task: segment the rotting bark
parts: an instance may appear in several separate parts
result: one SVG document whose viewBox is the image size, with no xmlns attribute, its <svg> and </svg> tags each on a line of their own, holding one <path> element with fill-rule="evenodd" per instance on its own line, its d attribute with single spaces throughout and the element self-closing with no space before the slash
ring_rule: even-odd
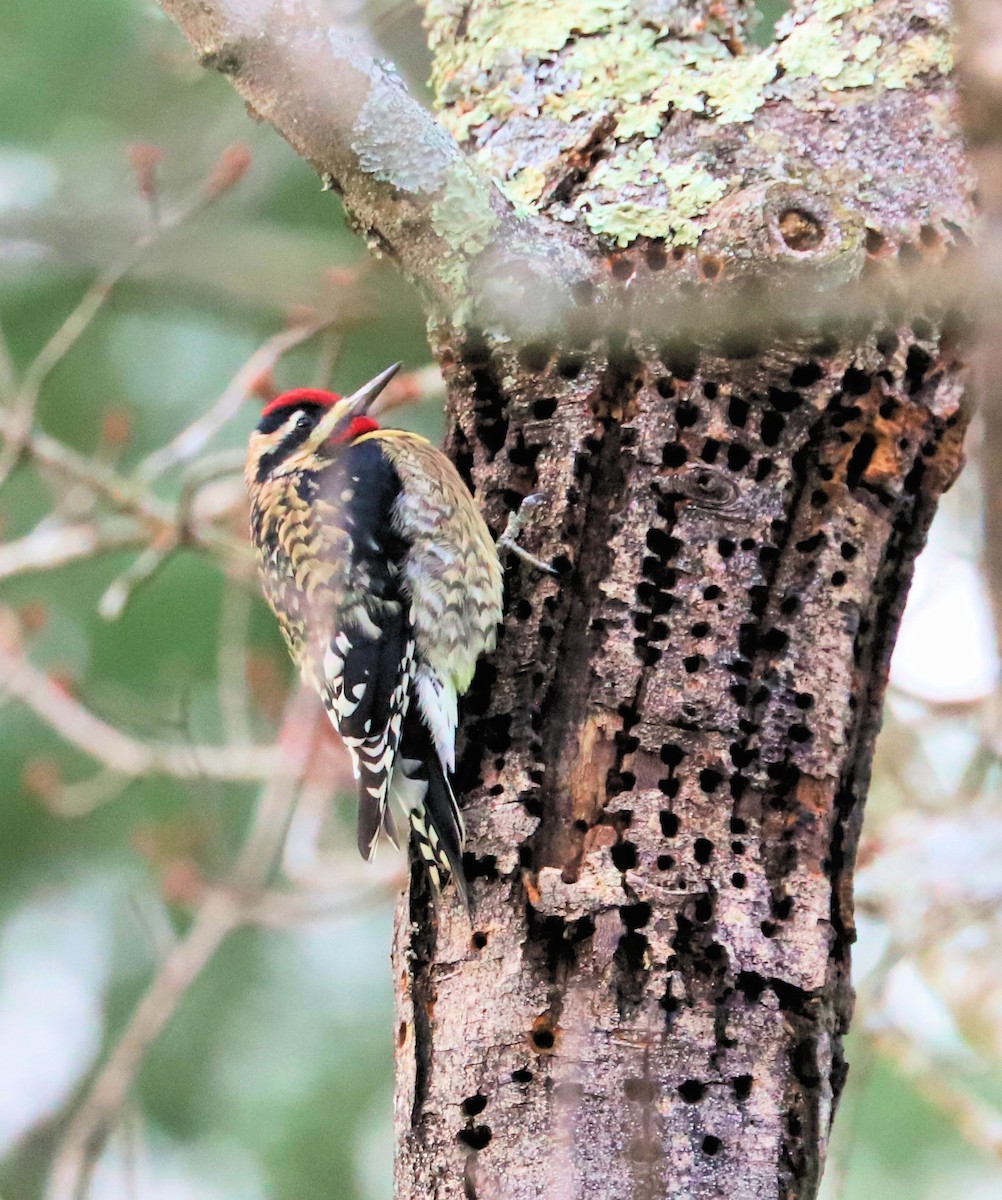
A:
<svg viewBox="0 0 1002 1200">
<path fill-rule="evenodd" d="M 661 1196 L 757 1200 L 814 1197 L 845 1068 L 840 1042 L 851 1016 L 852 868 L 890 653 L 913 562 L 939 496 L 961 465 L 963 377 L 952 314 L 909 304 L 909 270 L 949 259 L 971 230 L 970 178 L 953 118 L 946 5 L 915 0 L 819 0 L 797 4 L 773 48 L 752 54 L 743 43 L 750 5 L 734 0 L 681 4 L 429 0 L 428 14 L 444 123 L 480 168 L 496 176 L 542 244 L 565 245 L 575 264 L 578 311 L 545 340 L 519 341 L 475 295 L 433 317 L 432 342 L 449 384 L 450 448 L 495 529 L 530 491 L 547 498 L 524 534 L 529 547 L 562 567 L 555 580 L 509 565 L 504 636 L 467 698 L 457 784 L 467 804 L 472 930 L 459 905 L 432 909 L 419 871 L 396 924 L 398 1200 L 639 1200 Z M 821 322 L 774 320 L 769 307 L 798 288 L 830 313 L 832 289 L 863 280 L 881 301 Z M 658 320 L 687 309 L 686 331 Z M 502 285 L 522 297 L 517 272 Z"/>
</svg>

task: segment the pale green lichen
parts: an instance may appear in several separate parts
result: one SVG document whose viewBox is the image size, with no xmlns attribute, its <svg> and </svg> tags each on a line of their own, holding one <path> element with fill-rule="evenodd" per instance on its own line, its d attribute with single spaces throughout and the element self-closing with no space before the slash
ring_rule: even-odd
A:
<svg viewBox="0 0 1002 1200">
<path fill-rule="evenodd" d="M 518 172 L 513 178 L 500 182 L 501 188 L 517 207 L 520 205 L 531 211 L 533 207 L 539 199 L 547 181 L 546 173 L 536 166 L 529 166 Z"/>
<path fill-rule="evenodd" d="M 718 43 L 658 43 L 652 30 L 615 29 L 602 38 L 584 39 L 573 47 L 564 59 L 568 77 L 578 80 L 580 85 L 552 102 L 549 108 L 567 119 L 587 110 L 597 95 L 617 111 L 616 140 L 624 141 L 638 135 L 653 137 L 659 133 L 669 109 L 712 114 L 721 124 L 747 120 L 764 101 L 763 88 L 775 76 L 776 66 L 765 54 L 734 58 Z"/>
<path fill-rule="evenodd" d="M 875 0 L 817 0 L 815 11 L 821 20 L 829 21 L 855 11 L 859 11 L 873 7 Z"/>
<path fill-rule="evenodd" d="M 457 297 L 467 292 L 469 260 L 490 245 L 498 223 L 490 201 L 490 185 L 464 163 L 458 163 L 448 176 L 445 185 L 430 209 L 432 226 L 446 246 L 435 271 L 447 290 Z"/>
<path fill-rule="evenodd" d="M 932 73 L 947 75 L 953 67 L 952 43 L 945 27 L 903 40 L 884 41 L 876 27 L 882 10 L 887 12 L 887 4 L 879 5 L 873 0 L 819 0 L 813 16 L 799 23 L 784 22 L 776 29 L 783 39 L 776 48 L 777 60 L 784 67 L 785 79 L 780 91 L 789 95 L 788 81 L 814 78 L 825 91 L 835 92 L 878 84 L 890 89 L 910 87 L 921 76 Z"/>
<path fill-rule="evenodd" d="M 434 81 L 447 125 L 461 142 L 491 121 L 503 122 L 529 101 L 541 117 L 574 126 L 566 141 L 555 140 L 552 160 L 512 161 L 512 176 L 501 185 L 514 202 L 531 210 L 546 193 L 546 182 L 565 169 L 564 155 L 579 140 L 578 130 L 612 118 L 615 148 L 590 174 L 586 189 L 573 204 L 589 228 L 623 246 L 640 236 L 664 238 L 675 245 L 697 242 L 712 204 L 725 194 L 732 183 L 713 174 L 699 157 L 667 167 L 660 165 L 648 140 L 658 137 L 672 111 L 691 112 L 721 125 L 748 123 L 767 101 L 783 99 L 810 110 L 833 94 L 880 85 L 890 88 L 906 88 L 924 74 L 949 72 L 953 60 L 947 32 L 937 27 L 903 41 L 895 28 L 894 0 L 822 0 L 786 15 L 777 26 L 777 42 L 756 53 L 734 57 L 716 36 L 659 40 L 657 29 L 638 23 L 635 0 L 504 0 L 467 9 L 456 0 L 427 0 L 435 56 Z M 542 62 L 553 63 L 547 90 L 523 90 Z M 494 157 L 489 139 L 479 152 L 489 169 Z M 468 20 L 461 38 L 454 36 L 460 18 Z"/>
<path fill-rule="evenodd" d="M 464 36 L 464 51 L 476 47 L 477 66 L 485 70 L 515 46 L 520 57 L 557 53 L 571 38 L 603 33 L 617 26 L 628 26 L 636 23 L 631 0 L 548 0 L 544 5 L 535 0 L 501 0 L 493 6 L 477 5 L 470 14 Z"/>
<path fill-rule="evenodd" d="M 639 236 L 671 240 L 674 230 L 666 210 L 653 205 L 625 201 L 607 204 L 592 203 L 584 211 L 584 220 L 590 230 L 597 235 L 607 236 L 621 247 L 626 247 Z M 694 235 L 694 227 L 691 221 L 685 221 L 682 236 L 687 239 Z"/>
<path fill-rule="evenodd" d="M 707 114 L 714 117 L 718 123 L 725 124 L 749 121 L 765 100 L 764 88 L 775 78 L 776 64 L 768 54 L 760 54 L 715 61 L 694 56 L 681 77 L 679 95 L 675 99 L 675 80 L 669 77 L 654 93 L 655 102 L 671 103 L 673 107 Z"/>
<path fill-rule="evenodd" d="M 834 92 L 873 85 L 876 77 L 877 53 L 882 43 L 879 34 L 865 31 L 873 26 L 873 0 L 823 0 L 814 19 L 790 26 L 784 38 L 775 49 L 777 62 L 783 69 L 785 79 L 790 81 L 814 78 L 826 91 Z M 848 22 L 839 18 L 852 13 Z M 788 85 L 781 90 L 789 92 Z"/>
<path fill-rule="evenodd" d="M 877 68 L 876 77 L 883 86 L 889 89 L 901 89 L 909 87 L 917 78 L 930 73 L 947 74 L 953 69 L 954 53 L 952 41 L 946 32 L 933 31 L 925 35 L 914 37 L 892 54 L 888 54 Z"/>
<path fill-rule="evenodd" d="M 806 21 L 793 29 L 789 35 L 778 47 L 777 58 L 788 80 L 813 77 L 821 81 L 835 80 L 845 66 L 851 55 L 851 50 L 841 42 L 842 23 L 838 21 L 820 25 L 814 21 Z"/>
<path fill-rule="evenodd" d="M 534 0 L 504 0 L 493 8 L 479 7 L 472 13 L 459 45 L 443 37 L 436 50 L 432 76 L 439 102 L 447 106 L 445 120 L 460 141 L 491 117 L 503 119 L 511 110 L 516 89 L 511 74 L 533 69 L 534 60 L 561 58 L 560 84 L 543 97 L 541 114 L 567 122 L 598 109 L 623 120 L 622 139 L 639 132 L 651 137 L 660 130 L 663 114 L 675 97 L 650 104 L 651 94 L 669 79 L 678 78 L 694 109 L 701 112 L 705 103 L 699 94 L 711 74 L 700 68 L 732 58 L 717 38 L 699 42 L 658 41 L 656 29 L 638 24 L 632 0 L 554 0 L 543 7 Z M 451 100 L 456 99 L 459 112 L 447 111 Z M 676 107 L 687 105 L 684 96 Z M 643 114 L 633 115 L 643 105 Z"/>
<path fill-rule="evenodd" d="M 726 193 L 731 181 L 712 176 L 697 157 L 669 165 L 656 159 L 652 143 L 644 142 L 629 152 L 599 164 L 589 180 L 589 188 L 575 199 L 575 206 L 592 232 L 610 237 L 623 247 L 639 236 L 662 238 L 674 245 L 694 245 L 702 230 L 695 218 L 705 216 L 712 205 Z M 658 205 L 639 198 L 651 193 L 657 187 L 665 193 L 665 200 Z M 637 193 L 637 198 L 625 198 L 631 193 Z"/>
<path fill-rule="evenodd" d="M 464 296 L 468 289 L 468 265 L 466 261 L 457 256 L 447 256 L 438 265 L 436 273 L 444 285 L 447 292 L 457 297 Z M 459 307 L 457 309 L 457 320 L 461 315 Z M 460 308 L 467 302 L 458 301 Z"/>
<path fill-rule="evenodd" d="M 488 184 L 464 165 L 452 170 L 440 195 L 432 205 L 431 220 L 434 231 L 451 246 L 470 256 L 477 254 L 489 245 L 497 223 L 497 217 L 491 209 Z"/>
<path fill-rule="evenodd" d="M 612 115 L 617 142 L 658 136 L 670 111 L 691 111 L 724 124 L 748 122 L 765 103 L 777 74 L 785 78 L 775 94 L 790 95 L 793 81 L 815 79 L 827 92 L 873 85 L 879 65 L 879 36 L 864 29 L 872 19 L 876 0 L 821 0 L 807 18 L 786 20 L 779 42 L 755 54 L 734 57 L 718 39 L 659 40 L 657 29 L 637 23 L 633 0 L 559 0 L 542 7 L 533 0 L 504 0 L 493 8 L 477 6 L 459 44 L 442 43 L 435 58 L 434 79 L 441 102 L 458 101 L 444 116 L 449 128 L 461 142 L 490 119 L 503 121 L 517 107 L 517 76 L 539 60 L 559 60 L 559 84 L 541 96 L 540 115 L 569 123 L 584 115 Z M 431 0 L 429 15 L 433 20 L 442 0 Z"/>
</svg>

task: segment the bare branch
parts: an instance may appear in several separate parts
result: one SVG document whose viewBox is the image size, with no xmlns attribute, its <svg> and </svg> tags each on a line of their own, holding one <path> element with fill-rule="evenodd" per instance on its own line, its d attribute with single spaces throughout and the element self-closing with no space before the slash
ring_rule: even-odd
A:
<svg viewBox="0 0 1002 1200">
<path fill-rule="evenodd" d="M 300 690 L 289 703 L 282 731 L 298 735 L 283 738 L 287 753 L 275 762 L 271 778 L 260 796 L 252 825 L 229 881 L 209 890 L 186 936 L 169 949 L 154 978 L 70 1122 L 56 1156 L 47 1191 L 48 1200 L 83 1200 L 88 1191 L 89 1181 L 108 1136 L 117 1121 L 143 1059 L 176 1010 L 182 997 L 210 962 L 224 939 L 256 910 L 286 826 L 296 792 L 296 783 L 306 768 L 313 738 L 315 703 Z"/>
<path fill-rule="evenodd" d="M 252 738 L 250 716 L 248 709 L 248 649 L 247 640 L 252 608 L 250 592 L 246 588 L 236 585 L 230 580 L 224 580 L 217 639 L 218 643 L 216 667 L 217 671 L 219 708 L 227 741 L 234 744 L 242 745 L 250 743 Z"/>
<path fill-rule="evenodd" d="M 910 1039 L 894 1034 L 869 1030 L 868 1034 L 883 1057 L 891 1059 L 904 1076 L 910 1079 L 919 1093 L 928 1100 L 970 1145 L 1002 1159 L 1002 1112 L 953 1082 L 940 1066 L 930 1060 L 927 1050 Z"/>
<path fill-rule="evenodd" d="M 154 576 L 178 547 L 178 536 L 160 536 L 152 541 L 108 587 L 98 603 L 98 614 L 106 620 L 114 620 L 121 616 L 135 591 Z"/>
<path fill-rule="evenodd" d="M 144 530 L 133 518 L 109 517 L 91 522 L 62 523 L 45 520 L 29 533 L 16 540 L 0 545 L 0 580 L 19 574 L 52 569 L 102 553 L 140 544 L 144 541 Z"/>
<path fill-rule="evenodd" d="M 110 502 L 121 511 L 141 517 L 153 530 L 173 525 L 173 514 L 168 506 L 152 497 L 147 491 L 132 484 L 112 469 L 76 451 L 38 429 L 30 430 L 25 440 L 24 448 L 39 465 L 55 472 L 59 477 L 81 483 Z M 6 439 L 13 440 L 17 438 L 18 418 L 8 410 L 0 409 L 0 431 Z"/>
<path fill-rule="evenodd" d="M 55 815 L 65 818 L 81 817 L 118 798 L 134 780 L 130 777 L 107 769 L 103 769 L 89 779 L 73 783 L 66 783 L 40 797 L 45 807 Z"/>
<path fill-rule="evenodd" d="M 319 388 L 323 388 L 327 386 L 333 374 L 343 341 L 343 334 L 335 329 L 330 329 L 321 340 L 318 354 L 309 386 Z"/>
<path fill-rule="evenodd" d="M 3 429 L 5 444 L 0 452 L 0 487 L 25 451 L 42 387 L 55 367 L 66 357 L 87 330 L 118 284 L 125 278 L 138 262 L 159 240 L 164 233 L 181 225 L 217 198 L 220 190 L 207 188 L 198 192 L 165 221 L 158 221 L 136 239 L 117 261 L 104 269 L 86 291 L 76 306 L 42 348 L 29 367 Z"/>
<path fill-rule="evenodd" d="M 2 326 L 0 326 L 0 402 L 6 404 L 13 398 L 15 390 L 15 378 L 6 338 Z"/>
<path fill-rule="evenodd" d="M 138 1070 L 148 1050 L 173 1015 L 182 997 L 209 963 L 225 938 L 241 923 L 242 911 L 238 898 L 222 889 L 213 891 L 199 911 L 186 937 L 169 953 L 101 1071 L 96 1076 L 72 1121 L 57 1155 L 47 1193 L 49 1200 L 82 1200 L 87 1195 L 89 1180 L 108 1133 L 115 1123 Z"/>
<path fill-rule="evenodd" d="M 25 450 L 42 467 L 53 471 L 61 478 L 79 482 L 123 512 L 140 518 L 148 528 L 150 536 L 172 538 L 178 536 L 179 519 L 176 513 L 169 505 L 158 499 L 143 485 L 125 478 L 111 468 L 76 451 L 41 431 L 34 428 L 25 439 Z M 223 530 L 199 522 L 181 526 L 182 539 L 220 555 L 226 569 L 237 574 L 246 574 L 251 560 L 249 546 L 242 540 L 237 540 Z M 0 431 L 7 439 L 16 437 L 17 417 L 8 410 L 0 409 Z"/>
</svg>

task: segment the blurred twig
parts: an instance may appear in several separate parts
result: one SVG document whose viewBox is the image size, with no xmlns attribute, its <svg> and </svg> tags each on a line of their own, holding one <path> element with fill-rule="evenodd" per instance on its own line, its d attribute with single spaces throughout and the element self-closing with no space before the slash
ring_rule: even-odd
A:
<svg viewBox="0 0 1002 1200">
<path fill-rule="evenodd" d="M 1002 1159 L 1002 1113 L 957 1085 L 946 1073 L 930 1060 L 924 1049 L 912 1040 L 883 1033 L 869 1033 L 882 1056 L 896 1063 L 898 1067 L 912 1082 L 916 1088 L 969 1143 Z"/>
<path fill-rule="evenodd" d="M 329 329 L 320 341 L 319 351 L 309 386 L 316 388 L 327 388 L 331 379 L 343 342 L 343 335 L 339 330 Z"/>
<path fill-rule="evenodd" d="M 0 580 L 25 572 L 48 570 L 105 552 L 141 544 L 143 540 L 142 526 L 133 519 L 120 517 L 108 517 L 91 522 L 57 523 L 47 519 L 23 537 L 0 545 Z"/>
<path fill-rule="evenodd" d="M 24 449 L 41 467 L 51 470 L 64 479 L 70 479 L 85 485 L 120 510 L 140 517 L 154 528 L 170 526 L 173 515 L 169 506 L 153 497 L 149 492 L 126 479 L 113 469 L 84 455 L 38 429 L 31 429 L 25 438 Z M 0 432 L 8 439 L 16 436 L 16 419 L 9 410 L 0 409 Z"/>
<path fill-rule="evenodd" d="M 225 938 L 246 920 L 259 901 L 283 838 L 296 791 L 296 784 L 305 769 L 311 751 L 316 710 L 312 697 L 301 691 L 290 701 L 283 724 L 282 740 L 287 754 L 278 760 L 258 802 L 251 827 L 229 880 L 208 890 L 186 935 L 169 951 L 121 1035 L 91 1083 L 69 1125 L 55 1158 L 47 1192 L 48 1200 L 82 1200 L 87 1194 L 91 1177 L 109 1134 L 117 1121 L 143 1059 L 176 1010 L 181 999 L 213 957 Z"/>
<path fill-rule="evenodd" d="M 240 410 L 253 390 L 287 352 L 332 326 L 339 318 L 332 316 L 284 331 L 269 338 L 242 366 L 212 406 L 201 416 L 167 444 L 148 455 L 135 471 L 136 478 L 148 484 L 174 466 L 191 460 L 205 449 L 210 441 Z"/>
<path fill-rule="evenodd" d="M 23 702 L 48 726 L 110 770 L 131 777 L 152 774 L 164 774 L 183 779 L 215 779 L 235 781 L 256 781 L 271 776 L 281 758 L 274 746 L 192 745 L 144 742 L 109 724 L 67 693 L 47 675 L 32 664 L 19 645 L 19 636 L 12 613 L 6 612 L 0 635 L 0 678 L 7 693 Z"/>
<path fill-rule="evenodd" d="M 121 615 L 136 589 L 151 578 L 178 547 L 180 538 L 176 535 L 157 535 L 119 576 L 115 578 L 105 591 L 98 604 L 98 613 L 107 620 L 115 619 Z"/>
<path fill-rule="evenodd" d="M 242 450 L 220 452 L 195 461 L 185 474 L 176 506 L 173 526 L 155 534 L 141 554 L 108 586 L 99 603 L 98 609 L 101 616 L 109 620 L 117 619 L 123 612 L 137 589 L 151 579 L 175 552 L 186 545 L 221 539 L 221 544 L 230 544 L 234 550 L 234 559 L 226 573 L 228 578 L 248 574 L 234 569 L 236 563 L 249 564 L 249 551 L 237 544 L 224 532 L 207 520 L 202 520 L 197 508 L 207 484 L 224 477 L 239 475 L 245 456 Z M 233 510 L 232 497 L 228 497 L 221 511 L 211 514 L 217 516 Z M 236 492 L 240 502 L 245 497 L 241 484 Z"/>
<path fill-rule="evenodd" d="M 56 1154 L 46 1193 L 48 1200 L 84 1200 L 88 1193 L 91 1177 L 109 1136 L 119 1120 L 136 1077 L 148 1051 L 173 1016 L 183 996 L 209 964 L 227 936 L 242 925 L 256 923 L 278 926 L 337 915 L 350 915 L 368 907 L 398 882 L 394 873 L 368 874 L 338 871 L 338 893 L 308 894 L 270 889 L 294 807 L 316 749 L 316 738 L 324 718 L 311 692 L 301 688 L 288 703 L 278 742 L 285 751 L 259 797 L 250 829 L 227 880 L 206 889 L 187 934 L 171 946 L 126 1027 L 87 1089 Z"/>
<path fill-rule="evenodd" d="M 10 356 L 6 337 L 2 326 L 0 326 L 0 402 L 7 404 L 13 398 L 16 386 L 13 366 Z"/>
<path fill-rule="evenodd" d="M 77 818 L 85 815 L 119 797 L 128 787 L 132 781 L 130 777 L 105 768 L 87 780 L 61 785 L 56 790 L 41 797 L 47 809 L 60 817 Z"/>
<path fill-rule="evenodd" d="M 252 735 L 248 702 L 248 657 L 247 636 L 252 609 L 250 593 L 247 589 L 237 586 L 231 581 L 224 580 L 218 631 L 217 670 L 219 707 L 226 739 L 231 744 L 243 745 L 250 743 Z"/>
<path fill-rule="evenodd" d="M 73 479 L 85 485 L 120 511 L 140 518 L 146 526 L 151 537 L 162 536 L 169 540 L 176 535 L 178 524 L 177 515 L 170 505 L 154 496 L 149 490 L 92 458 L 87 457 L 37 429 L 32 429 L 27 436 L 24 448 L 40 466 L 55 472 L 63 478 Z M 250 563 L 250 549 L 243 540 L 237 540 L 219 528 L 200 523 L 186 527 L 184 540 L 215 553 L 229 569 L 240 571 Z M 7 410 L 0 409 L 0 432 L 8 435 L 15 420 Z"/>
<path fill-rule="evenodd" d="M 241 921 L 240 899 L 225 889 L 214 889 L 202 905 L 188 933 L 165 958 L 157 974 L 70 1123 L 54 1162 L 48 1193 L 50 1200 L 80 1200 L 87 1195 L 91 1174 L 147 1050 L 166 1025 L 181 998 L 213 957 L 223 940 Z"/>
<path fill-rule="evenodd" d="M 77 343 L 105 304 L 118 284 L 167 231 L 177 228 L 212 203 L 241 176 L 232 171 L 221 187 L 219 175 L 235 148 L 229 148 L 202 188 L 166 219 L 158 219 L 134 241 L 118 260 L 104 269 L 86 291 L 78 303 L 29 365 L 4 423 L 5 444 L 0 451 L 0 487 L 4 483 L 26 450 L 42 388 L 51 373 Z"/>
</svg>

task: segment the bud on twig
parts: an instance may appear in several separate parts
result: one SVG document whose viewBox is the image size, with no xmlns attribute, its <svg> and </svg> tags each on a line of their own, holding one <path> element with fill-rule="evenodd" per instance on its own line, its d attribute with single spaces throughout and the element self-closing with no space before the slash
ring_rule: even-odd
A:
<svg viewBox="0 0 1002 1200">
<path fill-rule="evenodd" d="M 256 399 L 267 403 L 279 393 L 273 370 L 270 366 L 258 374 L 251 382 L 247 390 L 247 400 Z"/>
<path fill-rule="evenodd" d="M 48 619 L 48 608 L 41 600 L 32 600 L 23 604 L 18 611 L 17 615 L 22 630 L 29 634 L 34 634 L 42 631 L 46 626 Z"/>
<path fill-rule="evenodd" d="M 163 159 L 163 151 L 153 143 L 136 142 L 129 145 L 128 154 L 136 179 L 139 193 L 143 200 L 153 206 L 158 200 L 157 168 Z"/>
<path fill-rule="evenodd" d="M 235 143 L 225 149 L 207 179 L 205 187 L 205 195 L 208 200 L 213 201 L 240 182 L 251 166 L 251 155 L 248 147 L 243 143 Z"/>
</svg>

